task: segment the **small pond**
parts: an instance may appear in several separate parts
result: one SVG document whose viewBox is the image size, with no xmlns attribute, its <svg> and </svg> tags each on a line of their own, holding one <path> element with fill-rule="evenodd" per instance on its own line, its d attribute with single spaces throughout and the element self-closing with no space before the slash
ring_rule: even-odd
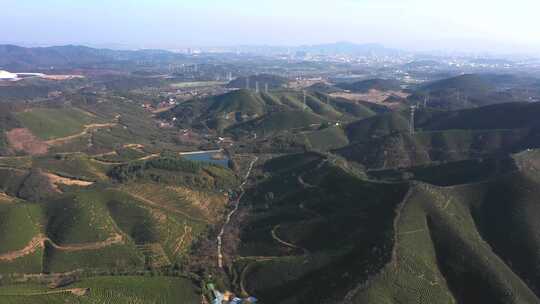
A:
<svg viewBox="0 0 540 304">
<path fill-rule="evenodd" d="M 229 158 L 222 152 L 200 152 L 202 153 L 184 154 L 181 156 L 185 158 L 194 161 L 205 162 L 214 164 L 219 165 L 224 167 L 228 167 Z"/>
</svg>

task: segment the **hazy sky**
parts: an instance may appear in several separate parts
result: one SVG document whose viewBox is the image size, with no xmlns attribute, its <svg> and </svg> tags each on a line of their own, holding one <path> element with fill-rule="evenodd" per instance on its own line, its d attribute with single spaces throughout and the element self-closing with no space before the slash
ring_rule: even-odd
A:
<svg viewBox="0 0 540 304">
<path fill-rule="evenodd" d="M 510 51 L 514 50 L 540 51 L 540 0 L 12 0 L 1 0 L 0 42 L 9 42 L 45 44 L 118 44 L 134 47 L 150 47 L 177 48 L 189 46 L 208 46 L 248 44 L 297 45 L 342 41 L 365 43 L 377 42 L 392 47 L 427 50 L 438 49 Z"/>
</svg>

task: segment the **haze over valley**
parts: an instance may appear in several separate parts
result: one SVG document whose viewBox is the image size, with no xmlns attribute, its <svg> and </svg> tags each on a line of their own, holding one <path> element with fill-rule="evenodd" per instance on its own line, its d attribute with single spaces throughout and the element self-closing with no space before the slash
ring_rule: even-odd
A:
<svg viewBox="0 0 540 304">
<path fill-rule="evenodd" d="M 505 304 L 540 303 L 539 237 L 540 163 L 540 49 L 535 36 L 540 25 L 534 17 L 538 3 L 529 0 L 434 3 L 422 0 L 392 1 L 240 1 L 114 1 L 28 1 L 5 4 L 5 16 L 0 22 L 0 240 L 0 304 L 59 303 L 336 304 L 496 303 Z"/>
</svg>

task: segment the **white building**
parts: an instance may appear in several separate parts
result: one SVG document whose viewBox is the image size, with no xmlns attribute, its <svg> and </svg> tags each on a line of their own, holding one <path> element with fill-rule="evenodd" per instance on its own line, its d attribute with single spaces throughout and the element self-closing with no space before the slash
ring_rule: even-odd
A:
<svg viewBox="0 0 540 304">
<path fill-rule="evenodd" d="M 17 74 L 14 74 L 4 70 L 0 70 L 0 80 L 16 80 L 18 78 Z"/>
</svg>

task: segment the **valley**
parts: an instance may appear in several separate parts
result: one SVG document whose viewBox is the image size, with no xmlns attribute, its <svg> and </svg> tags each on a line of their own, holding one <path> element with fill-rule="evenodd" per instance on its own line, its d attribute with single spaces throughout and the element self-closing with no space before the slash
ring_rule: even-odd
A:
<svg viewBox="0 0 540 304">
<path fill-rule="evenodd" d="M 65 64 L 66 74 L 81 73 L 84 77 L 62 79 L 28 78 L 0 85 L 0 303 L 212 303 L 226 294 L 263 304 L 342 303 L 461 303 L 540 303 L 540 279 L 538 267 L 539 228 L 535 220 L 540 186 L 540 104 L 534 101 L 540 90 L 537 74 L 486 70 L 468 75 L 447 70 L 447 77 L 432 76 L 427 81 L 407 81 L 378 66 L 369 68 L 369 78 L 352 75 L 361 65 L 301 61 L 290 63 L 231 55 L 225 59 L 212 54 L 189 57 L 165 53 L 156 54 L 122 53 L 129 66 L 109 54 L 73 47 L 68 50 L 86 56 L 95 66 Z M 396 69 L 408 69 L 409 77 L 421 74 L 407 63 L 394 63 Z M 293 68 L 303 77 L 290 77 L 283 71 Z M 132 58 L 155 58 L 148 66 Z M 43 71 L 43 65 L 27 61 L 28 66 Z"/>
</svg>

